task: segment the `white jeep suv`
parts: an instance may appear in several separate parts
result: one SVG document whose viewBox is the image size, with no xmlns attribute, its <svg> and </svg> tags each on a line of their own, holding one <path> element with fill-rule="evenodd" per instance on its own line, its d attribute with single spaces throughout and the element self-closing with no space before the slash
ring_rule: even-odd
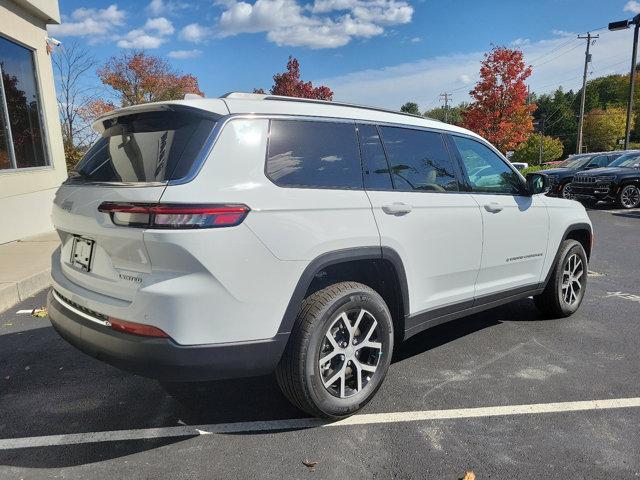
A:
<svg viewBox="0 0 640 480">
<path fill-rule="evenodd" d="M 93 124 L 100 137 L 56 194 L 52 219 L 63 243 L 52 258 L 53 287 L 48 300 L 50 319 L 61 336 L 86 353 L 130 371 L 168 381 L 195 381 L 275 373 L 283 392 L 298 407 L 314 415 L 337 418 L 352 414 L 371 400 L 387 373 L 395 344 L 432 326 L 531 295 L 543 315 L 559 317 L 574 313 L 584 297 L 593 230 L 584 208 L 577 202 L 543 196 L 548 186 L 546 177 L 534 173 L 525 180 L 494 147 L 470 131 L 433 120 L 372 108 L 273 96 L 232 93 L 218 99 L 193 99 L 139 105 L 108 113 Z"/>
</svg>

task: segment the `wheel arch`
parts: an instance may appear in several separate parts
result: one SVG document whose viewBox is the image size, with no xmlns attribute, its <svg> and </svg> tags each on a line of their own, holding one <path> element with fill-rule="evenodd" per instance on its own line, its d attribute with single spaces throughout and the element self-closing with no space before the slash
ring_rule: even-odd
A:
<svg viewBox="0 0 640 480">
<path fill-rule="evenodd" d="M 587 255 L 587 259 L 590 259 L 592 249 L 593 237 L 592 227 L 587 223 L 579 223 L 569 226 L 565 231 L 562 240 L 572 239 L 578 241 L 583 247 Z"/>
<path fill-rule="evenodd" d="M 593 237 L 592 228 L 590 224 L 585 222 L 573 224 L 567 227 L 557 247 L 554 260 L 549 269 L 543 283 L 538 286 L 541 288 L 545 288 L 551 277 L 559 259 L 562 242 L 569 239 L 578 241 L 583 247 L 589 261 L 592 249 Z"/>
<path fill-rule="evenodd" d="M 409 311 L 409 296 L 405 270 L 401 257 L 396 251 L 388 247 L 373 246 L 344 249 L 327 252 L 312 260 L 302 273 L 294 290 L 284 314 L 278 333 L 288 333 L 292 331 L 303 299 L 309 295 L 331 284 L 343 281 L 354 281 L 365 284 L 378 292 L 386 302 L 391 312 L 396 334 L 400 339 L 404 334 L 404 320 Z"/>
</svg>

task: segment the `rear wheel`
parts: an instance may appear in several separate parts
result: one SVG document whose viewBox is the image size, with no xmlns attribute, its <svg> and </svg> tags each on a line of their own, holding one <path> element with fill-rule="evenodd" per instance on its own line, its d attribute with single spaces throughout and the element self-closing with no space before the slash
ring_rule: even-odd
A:
<svg viewBox="0 0 640 480">
<path fill-rule="evenodd" d="M 578 309 L 584 297 L 587 280 L 587 258 L 584 249 L 580 243 L 574 240 L 566 240 L 561 243 L 557 261 L 551 276 L 543 292 L 533 298 L 537 308 L 548 317 L 557 318 L 570 316 Z"/>
<path fill-rule="evenodd" d="M 618 195 L 618 203 L 621 207 L 626 209 L 637 208 L 640 204 L 640 189 L 635 185 L 625 185 Z"/>
<path fill-rule="evenodd" d="M 294 405 L 315 416 L 330 418 L 341 418 L 352 414 L 368 403 L 381 385 L 389 366 L 393 349 L 393 326 L 389 309 L 380 295 L 365 285 L 353 282 L 342 282 L 327 287 L 311 295 L 304 300 L 288 345 L 276 372 L 278 382 L 284 394 Z"/>
</svg>

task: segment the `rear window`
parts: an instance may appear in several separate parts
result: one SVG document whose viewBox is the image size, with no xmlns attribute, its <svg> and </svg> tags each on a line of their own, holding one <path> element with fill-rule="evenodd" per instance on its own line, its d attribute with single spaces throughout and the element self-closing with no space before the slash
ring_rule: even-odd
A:
<svg viewBox="0 0 640 480">
<path fill-rule="evenodd" d="M 215 124 L 215 118 L 184 111 L 160 111 L 138 113 L 105 120 L 104 125 L 105 129 L 101 137 L 89 150 L 70 176 L 69 182 L 131 182 L 135 183 L 162 182 L 183 178 L 187 175 Z"/>
<path fill-rule="evenodd" d="M 282 120 L 271 120 L 266 170 L 267 176 L 278 186 L 295 187 L 345 189 L 363 189 L 363 184 L 354 123 L 340 123 L 316 121 Z"/>
</svg>

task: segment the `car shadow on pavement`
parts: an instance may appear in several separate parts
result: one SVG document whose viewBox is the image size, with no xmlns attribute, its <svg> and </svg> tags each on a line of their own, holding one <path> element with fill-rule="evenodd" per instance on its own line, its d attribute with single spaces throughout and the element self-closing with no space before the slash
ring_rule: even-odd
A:
<svg viewBox="0 0 640 480">
<path fill-rule="evenodd" d="M 629 210 L 631 211 L 626 211 L 616 212 L 612 214 L 613 216 L 620 217 L 638 219 L 640 219 L 640 210 Z"/>
<path fill-rule="evenodd" d="M 508 304 L 442 324 L 428 329 L 410 338 L 398 346 L 394 352 L 392 363 L 399 362 L 483 329 L 499 325 L 505 321 L 539 321 L 544 319 L 534 305 L 532 299 L 526 298 Z"/>
<path fill-rule="evenodd" d="M 50 325 L 0 335 L 0 439 L 161 427 L 301 418 L 307 415 L 293 407 L 281 394 L 273 375 L 261 377 L 192 384 L 164 384 L 121 371 L 85 355 L 62 340 Z M 109 460 L 187 440 L 192 437 L 100 443 L 86 443 L 74 445 L 0 450 L 0 465 L 40 468 L 64 467 Z M 396 350 L 393 361 L 397 362 L 417 355 L 482 329 L 497 325 L 504 320 L 534 320 L 540 317 L 529 299 L 432 328 L 411 338 Z"/>
</svg>

